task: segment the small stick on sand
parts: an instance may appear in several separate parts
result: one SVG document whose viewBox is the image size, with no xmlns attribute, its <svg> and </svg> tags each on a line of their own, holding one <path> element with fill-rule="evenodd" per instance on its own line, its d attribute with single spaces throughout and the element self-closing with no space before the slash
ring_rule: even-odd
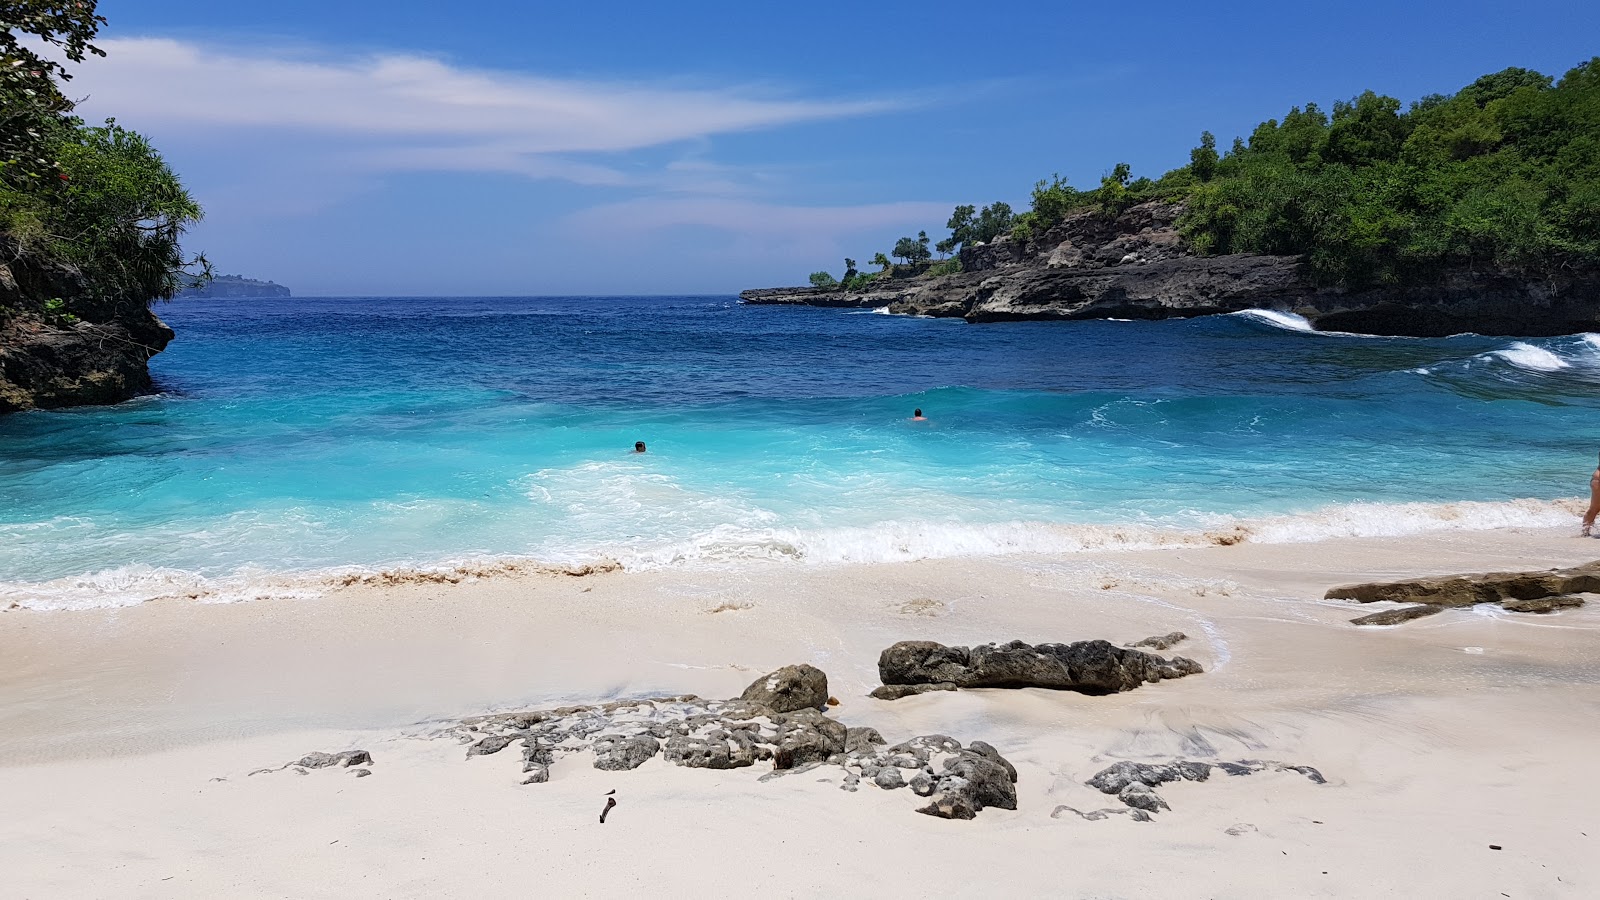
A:
<svg viewBox="0 0 1600 900">
<path fill-rule="evenodd" d="M 599 820 L 603 825 L 610 810 L 617 805 L 616 801 L 614 797 L 608 797 L 606 805 L 601 814 Z"/>
</svg>

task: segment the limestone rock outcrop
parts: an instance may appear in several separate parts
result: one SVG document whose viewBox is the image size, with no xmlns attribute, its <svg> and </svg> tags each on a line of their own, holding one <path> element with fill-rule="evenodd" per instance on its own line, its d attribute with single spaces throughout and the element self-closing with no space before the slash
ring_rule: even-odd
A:
<svg viewBox="0 0 1600 900">
<path fill-rule="evenodd" d="M 1001 688 L 1038 687 L 1101 694 L 1131 690 L 1144 684 L 1201 673 L 1200 664 L 1180 656 L 1170 660 L 1134 649 L 1120 648 L 1102 639 L 1065 644 L 1049 643 L 1030 645 L 1020 641 L 971 647 L 952 647 L 928 641 L 901 641 L 882 651 L 879 662 L 879 677 L 887 687 L 933 685 L 936 690 L 947 684 L 960 688 Z M 894 690 L 873 696 L 891 700 Z"/>
</svg>

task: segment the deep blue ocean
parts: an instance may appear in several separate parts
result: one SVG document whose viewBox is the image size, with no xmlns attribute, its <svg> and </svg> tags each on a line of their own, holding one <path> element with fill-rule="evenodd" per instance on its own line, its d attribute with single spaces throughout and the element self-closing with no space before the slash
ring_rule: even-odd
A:
<svg viewBox="0 0 1600 900">
<path fill-rule="evenodd" d="M 769 559 L 805 564 L 1204 542 L 1220 531 L 1268 541 L 1576 522 L 1570 499 L 1584 492 L 1600 443 L 1600 337 L 1395 339 L 1314 333 L 1290 315 L 1246 314 L 1161 322 L 1108 321 L 979 325 L 842 310 L 746 306 L 725 298 L 356 298 L 176 301 L 156 308 L 179 336 L 151 365 L 161 393 L 121 405 L 0 417 L 0 606 L 118 605 L 176 593 L 220 600 L 268 594 L 336 570 L 434 566 L 512 557 L 568 564 L 611 558 L 632 569 Z"/>
</svg>

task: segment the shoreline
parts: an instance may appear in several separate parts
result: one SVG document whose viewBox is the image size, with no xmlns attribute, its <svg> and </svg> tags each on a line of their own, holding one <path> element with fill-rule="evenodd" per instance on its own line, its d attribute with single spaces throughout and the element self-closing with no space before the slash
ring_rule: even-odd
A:
<svg viewBox="0 0 1600 900">
<path fill-rule="evenodd" d="M 208 574 L 167 567 L 138 564 L 32 582 L 0 582 L 0 613 L 65 612 L 131 607 L 154 602 L 227 603 L 317 599 L 353 586 L 397 587 L 407 584 L 451 585 L 503 578 L 536 577 L 575 578 L 615 572 L 733 572 L 749 566 L 832 568 L 931 561 L 1179 550 L 1242 544 L 1273 546 L 1376 537 L 1399 538 L 1437 534 L 1485 532 L 1499 528 L 1555 528 L 1581 517 L 1587 501 L 1576 497 L 1548 499 L 1528 497 L 1497 501 L 1341 502 L 1304 512 L 1250 517 L 1216 515 L 1187 527 L 1137 522 L 1118 523 L 886 521 L 871 525 L 808 530 L 771 528 L 740 533 L 704 535 L 660 546 L 578 552 L 549 558 L 512 553 L 416 562 L 322 566 L 302 571 L 273 571 L 253 563 L 230 574 Z"/>
<path fill-rule="evenodd" d="M 972 881 L 976 859 L 1023 853 L 1041 865 L 992 870 L 983 883 L 1012 890 L 1094 896 L 1505 891 L 1513 896 L 1580 896 L 1600 883 L 1583 820 L 1600 798 L 1600 785 L 1557 777 L 1585 764 L 1600 728 L 1586 712 L 1600 709 L 1600 605 L 1541 616 L 1461 608 L 1395 627 L 1359 628 L 1347 620 L 1378 607 L 1320 598 L 1345 582 L 1477 571 L 1534 569 L 1590 562 L 1600 548 L 1561 529 L 1510 529 L 1376 538 L 802 568 L 749 565 L 721 572 L 672 570 L 587 576 L 520 575 L 456 584 L 351 585 L 320 599 L 227 604 L 156 602 L 126 608 L 0 617 L 0 790 L 13 814 L 0 821 L 0 861 L 23 896 L 467 894 L 523 877 L 565 894 L 688 893 L 735 860 L 751 884 L 787 893 L 859 894 L 868 879 L 896 894 Z M 762 673 L 806 661 L 826 671 L 838 722 L 878 728 L 891 743 L 919 733 L 990 742 L 1018 768 L 1018 810 L 985 809 L 970 823 L 916 816 L 909 791 L 841 791 L 836 768 L 761 782 L 768 765 L 724 771 L 680 768 L 654 758 L 632 772 L 599 772 L 581 755 L 560 760 L 547 784 L 522 785 L 515 752 L 468 760 L 448 727 L 475 714 L 664 694 L 734 697 Z M 1198 659 L 1205 673 L 1103 697 L 1037 689 L 940 692 L 888 702 L 870 699 L 879 651 L 896 641 L 1110 640 L 1120 645 L 1173 630 L 1191 638 L 1168 652 Z M 1317 767 L 1328 785 L 1282 771 L 1161 788 L 1172 807 L 1147 824 L 1059 812 L 1120 806 L 1082 782 L 1117 759 L 1159 763 L 1177 758 L 1269 761 Z M 311 752 L 369 750 L 372 778 L 334 770 L 248 775 Z M 609 789 L 620 803 L 604 827 L 594 821 Z"/>
</svg>

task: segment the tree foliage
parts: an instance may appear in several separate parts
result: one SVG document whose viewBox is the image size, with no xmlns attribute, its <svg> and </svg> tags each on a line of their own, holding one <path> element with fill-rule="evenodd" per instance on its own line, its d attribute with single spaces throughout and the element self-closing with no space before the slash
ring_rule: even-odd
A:
<svg viewBox="0 0 1600 900">
<path fill-rule="evenodd" d="M 187 272 L 197 263 L 203 275 L 210 272 L 203 259 L 185 260 L 178 242 L 186 227 L 201 217 L 201 209 L 146 138 L 111 121 L 90 127 L 75 117 L 57 82 L 71 77 L 63 63 L 39 57 L 27 37 L 58 47 L 67 60 L 76 62 L 100 51 L 90 43 L 102 23 L 93 0 L 53 3 L 36 0 L 0 0 L 0 51 L 5 65 L 0 77 L 0 114 L 6 126 L 0 134 L 0 246 L 12 257 L 27 255 L 46 265 L 77 272 L 83 293 L 66 298 L 37 298 L 38 302 L 58 301 L 60 321 L 69 316 L 98 320 L 124 308 L 170 297 L 192 279 Z"/>
<path fill-rule="evenodd" d="M 1158 200 L 1187 205 L 1179 225 L 1194 251 L 1205 254 L 1248 252 L 1301 256 L 1317 283 L 1358 287 L 1378 283 L 1426 283 L 1453 269 L 1483 267 L 1542 278 L 1576 270 L 1600 271 L 1600 62 L 1600 56 L 1574 68 L 1557 80 L 1528 69 L 1510 68 L 1478 79 L 1452 95 L 1432 94 L 1403 109 L 1399 100 L 1369 91 L 1325 110 L 1313 102 L 1292 108 L 1282 118 L 1265 121 L 1222 153 L 1212 132 L 1203 132 L 1186 165 L 1155 178 L 1134 177 L 1130 166 L 1118 162 L 1093 189 L 1079 191 L 1058 175 L 1034 184 L 1030 210 L 1017 215 L 1007 203 L 956 206 L 947 223 L 951 237 L 935 245 L 941 255 L 1007 235 L 1022 242 L 1039 238 L 1070 215 L 1117 216 L 1135 204 Z M 928 242 L 902 238 L 894 255 L 912 262 Z"/>
</svg>

